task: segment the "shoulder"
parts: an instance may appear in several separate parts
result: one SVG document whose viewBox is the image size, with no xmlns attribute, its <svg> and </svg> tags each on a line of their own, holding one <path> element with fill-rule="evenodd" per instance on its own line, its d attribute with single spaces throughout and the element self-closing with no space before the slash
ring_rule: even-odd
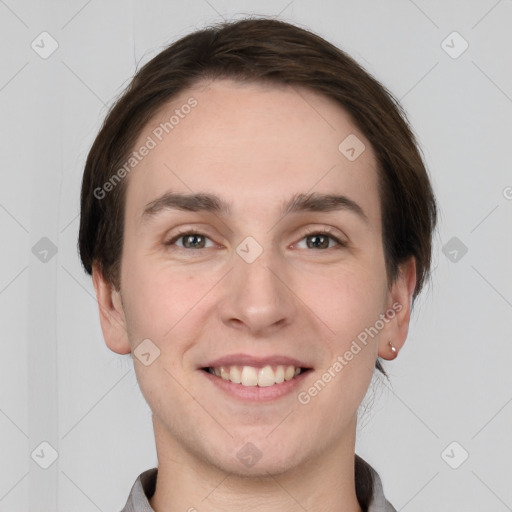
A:
<svg viewBox="0 0 512 512">
<path fill-rule="evenodd" d="M 356 453 L 355 458 L 355 466 L 356 488 L 357 496 L 364 511 L 369 512 L 396 512 L 396 509 L 389 503 L 385 497 L 382 482 L 380 477 L 376 470 Z"/>
</svg>

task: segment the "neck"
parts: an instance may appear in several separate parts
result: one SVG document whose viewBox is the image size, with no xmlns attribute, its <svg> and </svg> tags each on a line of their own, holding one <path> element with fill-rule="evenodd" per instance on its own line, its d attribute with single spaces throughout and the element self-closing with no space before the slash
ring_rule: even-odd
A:
<svg viewBox="0 0 512 512">
<path fill-rule="evenodd" d="M 187 452 L 183 448 L 158 422 L 154 420 L 155 435 L 158 457 L 158 474 L 155 492 L 149 501 L 155 512 L 187 511 L 194 512 L 237 511 L 241 509 L 262 512 L 278 510 L 282 512 L 323 512 L 327 511 L 344 512 L 363 512 L 356 498 L 354 469 L 355 431 L 355 420 L 349 434 L 336 445 L 283 472 L 252 477 L 230 473 Z"/>
</svg>

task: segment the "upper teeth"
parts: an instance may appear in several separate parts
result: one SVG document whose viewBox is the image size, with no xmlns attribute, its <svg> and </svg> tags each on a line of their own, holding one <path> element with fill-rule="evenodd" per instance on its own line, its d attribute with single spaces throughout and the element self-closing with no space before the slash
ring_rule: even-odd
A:
<svg viewBox="0 0 512 512">
<path fill-rule="evenodd" d="M 269 386 L 287 381 L 300 374 L 301 368 L 291 366 L 285 366 L 279 365 L 274 369 L 269 365 L 262 368 L 258 368 L 249 366 L 225 366 L 209 368 L 209 372 L 226 380 L 246 386 L 258 386 L 262 387 Z"/>
</svg>

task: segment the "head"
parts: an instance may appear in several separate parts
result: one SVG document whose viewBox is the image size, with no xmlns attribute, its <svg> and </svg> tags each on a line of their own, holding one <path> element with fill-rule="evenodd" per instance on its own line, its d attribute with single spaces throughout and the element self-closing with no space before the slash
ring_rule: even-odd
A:
<svg viewBox="0 0 512 512">
<path fill-rule="evenodd" d="M 404 112 L 386 89 L 342 51 L 311 32 L 277 20 L 249 19 L 197 31 L 175 42 L 142 67 L 110 111 L 88 155 L 82 185 L 79 248 L 84 267 L 93 277 L 106 344 L 118 354 L 133 353 L 144 341 L 155 359 L 147 366 L 134 356 L 136 375 L 162 437 L 177 444 L 192 457 L 233 472 L 284 471 L 352 439 L 356 412 L 375 370 L 383 371 L 380 359 L 393 359 L 388 341 L 399 351 L 406 339 L 412 304 L 428 278 L 437 208 L 426 169 Z M 254 403 L 232 397 L 211 381 L 218 378 L 205 371 L 208 367 L 230 366 L 239 356 L 241 365 L 269 361 L 275 375 L 280 358 L 308 370 L 298 376 L 293 392 L 280 398 Z M 261 451 L 261 460 L 254 468 L 242 465 L 236 455 L 249 441 Z M 291 411 L 284 424 L 277 425 Z"/>
</svg>

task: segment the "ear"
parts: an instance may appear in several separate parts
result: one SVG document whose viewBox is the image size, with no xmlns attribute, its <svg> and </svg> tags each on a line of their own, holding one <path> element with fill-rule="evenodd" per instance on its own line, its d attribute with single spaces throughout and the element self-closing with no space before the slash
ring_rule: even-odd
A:
<svg viewBox="0 0 512 512">
<path fill-rule="evenodd" d="M 96 294 L 99 310 L 100 322 L 104 338 L 107 346 L 114 352 L 121 354 L 127 354 L 131 352 L 131 349 L 127 332 L 125 316 L 121 298 L 120 291 L 114 289 L 114 287 L 106 280 L 97 264 L 93 264 L 92 275 L 92 279 Z"/>
<path fill-rule="evenodd" d="M 408 261 L 399 266 L 399 274 L 389 290 L 387 300 L 387 308 L 386 312 L 389 320 L 381 336 L 378 353 L 379 357 L 384 359 L 391 360 L 395 358 L 405 342 L 407 337 L 411 313 L 412 299 L 416 284 L 416 260 L 412 256 Z M 392 350 L 389 341 L 396 348 L 396 352 Z"/>
</svg>

